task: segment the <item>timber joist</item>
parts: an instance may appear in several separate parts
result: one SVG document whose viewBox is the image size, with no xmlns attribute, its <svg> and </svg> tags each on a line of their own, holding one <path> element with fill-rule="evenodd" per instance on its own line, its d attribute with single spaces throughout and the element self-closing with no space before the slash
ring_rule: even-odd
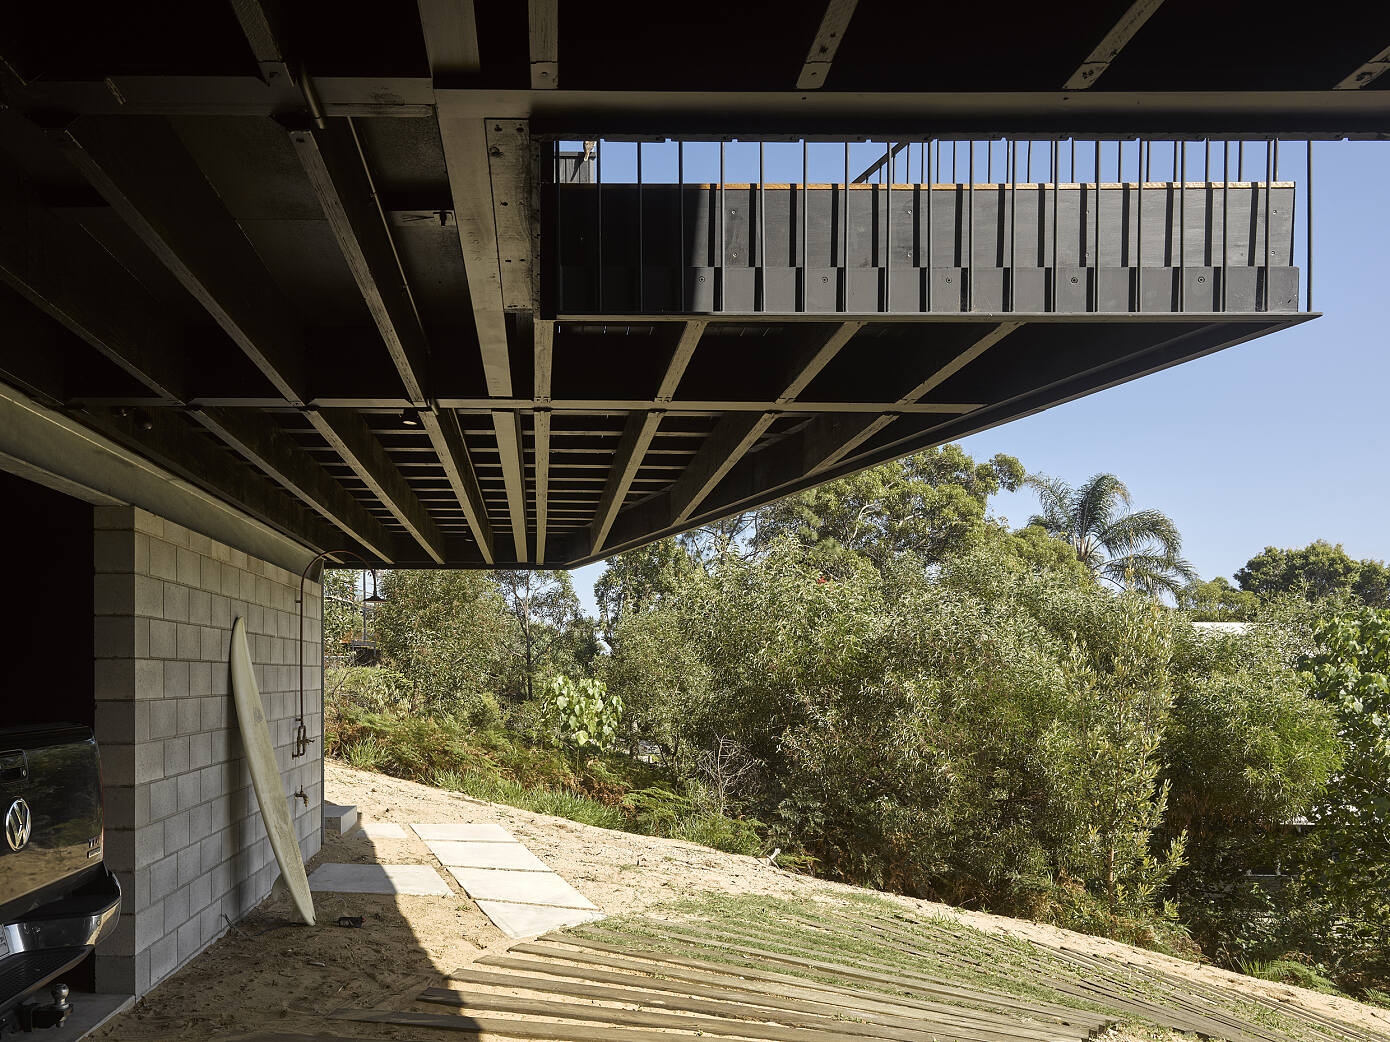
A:
<svg viewBox="0 0 1390 1042">
<path fill-rule="evenodd" d="M 348 546 L 372 563 L 422 567 L 572 567 L 1303 321 L 1297 190 L 1273 167 L 1156 180 L 1129 168 L 1085 183 L 1050 174 L 922 171 L 923 127 L 945 139 L 1099 137 L 1177 141 L 1390 135 L 1390 91 L 1383 90 L 1390 19 L 1380 5 L 1332 4 L 1295 34 L 1192 0 L 1144 0 L 1040 19 L 1028 4 L 944 9 L 861 0 L 750 5 L 733 27 L 719 6 L 698 11 L 611 2 L 575 14 L 551 0 L 496 6 L 440 0 L 360 8 L 245 0 L 122 11 L 85 1 L 46 6 L 25 2 L 0 58 L 0 379 L 41 405 L 66 414 L 317 551 Z M 822 147 L 882 138 L 885 151 L 834 176 L 644 181 L 602 146 L 750 137 Z"/>
<path fill-rule="evenodd" d="M 597 922 L 490 951 L 433 986 L 398 998 L 389 1009 L 339 1009 L 331 1019 L 458 1033 L 582 1042 L 706 1037 L 791 1042 L 872 1039 L 898 1042 L 1079 1042 L 1118 1027 L 1179 1032 L 1229 1042 L 1295 1042 L 1299 1039 L 1386 1042 L 1385 1036 L 1349 1025 L 1302 1003 L 1281 1003 L 1120 957 L 982 931 L 879 904 L 811 902 L 794 911 L 787 908 L 744 909 L 737 915 L 685 913 L 678 918 L 626 918 L 613 923 Z"/>
</svg>

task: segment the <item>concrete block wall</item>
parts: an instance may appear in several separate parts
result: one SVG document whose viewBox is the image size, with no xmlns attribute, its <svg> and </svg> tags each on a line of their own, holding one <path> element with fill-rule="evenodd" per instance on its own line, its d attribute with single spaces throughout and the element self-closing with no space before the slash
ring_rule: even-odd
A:
<svg viewBox="0 0 1390 1042">
<path fill-rule="evenodd" d="M 304 757 L 291 758 L 298 707 L 299 576 L 135 507 L 98 507 L 94 531 L 96 733 L 102 753 L 106 813 L 105 860 L 120 879 L 124 895 L 119 928 L 97 951 L 98 990 L 142 995 L 213 941 L 266 896 L 278 875 L 244 758 L 228 679 L 232 621 L 245 617 L 253 663 L 287 793 L 303 791 L 308 800 L 289 799 L 304 857 L 317 853 L 322 839 L 321 587 L 306 583 L 303 651 L 306 727 L 313 741 Z"/>
</svg>

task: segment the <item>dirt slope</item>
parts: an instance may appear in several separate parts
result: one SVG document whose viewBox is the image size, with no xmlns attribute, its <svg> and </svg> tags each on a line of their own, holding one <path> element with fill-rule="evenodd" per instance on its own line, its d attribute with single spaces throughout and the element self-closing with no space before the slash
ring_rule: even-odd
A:
<svg viewBox="0 0 1390 1042">
<path fill-rule="evenodd" d="M 288 925 L 288 897 L 276 893 L 193 962 L 93 1037 L 112 1040 L 185 1039 L 233 1039 L 256 1029 L 375 1037 L 407 1037 L 397 1029 L 324 1021 L 322 1015 L 344 1006 L 405 1009 L 418 989 L 438 983 L 442 974 L 511 943 L 464 895 L 409 829 L 405 840 L 368 840 L 360 833 L 328 838 L 318 861 L 433 864 L 455 889 L 454 898 L 315 895 L 321 927 L 310 929 Z M 492 822 L 501 824 L 609 915 L 634 913 L 676 899 L 711 893 L 760 894 L 806 900 L 859 893 L 855 888 L 794 875 L 754 858 L 728 854 L 683 842 L 614 832 L 480 801 L 329 762 L 326 771 L 327 799 L 356 806 L 368 823 Z M 1217 985 L 1262 994 L 1289 1006 L 1328 1014 L 1384 1033 L 1390 1031 L 1390 1012 L 1300 989 L 1197 966 L 1138 949 L 1029 922 L 957 910 L 907 898 L 894 899 L 926 913 L 953 914 L 971 926 L 1118 957 Z M 339 915 L 365 915 L 363 930 L 332 926 Z M 448 1037 L 437 1032 L 410 1029 L 408 1038 Z"/>
</svg>

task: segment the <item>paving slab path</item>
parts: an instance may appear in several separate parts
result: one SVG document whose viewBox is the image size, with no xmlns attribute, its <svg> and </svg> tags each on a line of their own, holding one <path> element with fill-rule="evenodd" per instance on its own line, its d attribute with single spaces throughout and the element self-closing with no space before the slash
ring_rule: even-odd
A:
<svg viewBox="0 0 1390 1042">
<path fill-rule="evenodd" d="M 410 826 L 496 927 L 513 938 L 533 937 L 555 929 L 603 918 L 595 905 L 510 834 L 506 829 L 496 824 L 424 823 Z"/>
</svg>

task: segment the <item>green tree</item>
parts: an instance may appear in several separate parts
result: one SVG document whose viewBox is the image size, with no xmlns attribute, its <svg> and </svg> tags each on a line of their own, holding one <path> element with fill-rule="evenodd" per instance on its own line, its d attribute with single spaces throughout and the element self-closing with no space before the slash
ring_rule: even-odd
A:
<svg viewBox="0 0 1390 1042">
<path fill-rule="evenodd" d="M 791 537 L 814 552 L 825 569 L 834 572 L 845 567 L 839 562 L 847 556 L 868 561 L 881 569 L 896 555 L 912 554 L 929 563 L 965 548 L 985 525 L 987 500 L 1001 489 L 1014 490 L 1024 479 L 1024 469 L 1017 459 L 1001 454 L 986 462 L 977 463 L 958 446 L 953 443 L 899 459 L 779 500 L 763 510 L 757 536 L 766 544 L 781 537 Z"/>
<path fill-rule="evenodd" d="M 1241 589 L 1265 599 L 1277 593 L 1295 593 L 1313 602 L 1329 598 L 1343 598 L 1360 605 L 1373 608 L 1390 607 L 1390 570 L 1383 562 L 1371 559 L 1357 561 L 1350 557 L 1339 543 L 1335 546 L 1321 539 L 1299 549 L 1282 549 L 1270 546 L 1252 558 L 1234 576 Z"/>
<path fill-rule="evenodd" d="M 1158 510 L 1126 511 L 1132 499 L 1126 486 L 1116 475 L 1101 473 L 1075 489 L 1059 479 L 1036 474 L 1024 480 L 1039 493 L 1043 512 L 1027 522 L 1067 541 L 1095 578 L 1107 580 L 1122 589 L 1135 589 L 1154 595 L 1165 593 L 1176 595 L 1183 585 L 1197 578 L 1194 569 L 1181 555 L 1181 538 L 1174 521 Z"/>
<path fill-rule="evenodd" d="M 322 577 L 323 603 L 323 648 L 325 657 L 340 653 L 344 642 L 361 631 L 361 609 L 358 586 L 362 573 L 356 570 L 340 569 L 325 569 Z"/>
<path fill-rule="evenodd" d="M 375 611 L 375 627 L 383 661 L 406 677 L 413 690 L 414 709 L 423 712 L 449 711 L 491 689 L 506 630 L 505 606 L 485 573 L 465 570 L 398 570 L 387 573 L 380 588 L 385 600 Z"/>
<path fill-rule="evenodd" d="M 674 595 L 696 566 L 685 546 L 677 538 L 667 538 L 616 555 L 608 560 L 604 571 L 594 585 L 594 593 L 600 612 L 600 621 L 605 641 L 611 647 L 615 647 L 619 626 L 630 615 L 654 608 L 665 598 Z"/>
<path fill-rule="evenodd" d="M 1303 663 L 1312 692 L 1335 711 L 1344 759 L 1312 815 L 1320 854 L 1307 867 L 1314 889 L 1324 895 L 1337 914 L 1331 929 L 1336 934 L 1339 957 L 1363 986 L 1390 982 L 1390 611 L 1366 609 L 1324 621 L 1315 631 L 1316 647 Z"/>
<path fill-rule="evenodd" d="M 514 666 L 510 688 L 530 700 L 535 697 L 535 681 L 539 670 L 548 666 L 576 635 L 583 641 L 584 634 L 575 634 L 574 629 L 581 620 L 580 604 L 568 571 L 500 570 L 492 573 L 496 588 L 500 592 L 510 622 L 508 642 Z M 593 631 L 589 627 L 588 636 L 592 641 Z"/>
<path fill-rule="evenodd" d="M 1069 707 L 1077 731 L 1076 754 L 1072 758 L 1083 815 L 1086 879 L 1101 888 L 1113 913 L 1143 913 L 1183 860 L 1184 834 L 1178 833 L 1160 858 L 1151 854 L 1150 841 L 1163 822 L 1171 783 L 1160 780 L 1161 762 L 1158 754 L 1173 697 L 1171 682 L 1171 629 L 1158 604 L 1126 594 L 1111 640 L 1098 647 L 1074 637 L 1063 665 L 1070 689 Z"/>
<path fill-rule="evenodd" d="M 1189 613 L 1190 617 L 1197 621 L 1247 621 L 1255 616 L 1259 606 L 1259 598 L 1255 593 L 1238 589 L 1222 576 L 1209 581 L 1195 580 L 1177 591 L 1176 599 L 1179 607 Z"/>
</svg>

